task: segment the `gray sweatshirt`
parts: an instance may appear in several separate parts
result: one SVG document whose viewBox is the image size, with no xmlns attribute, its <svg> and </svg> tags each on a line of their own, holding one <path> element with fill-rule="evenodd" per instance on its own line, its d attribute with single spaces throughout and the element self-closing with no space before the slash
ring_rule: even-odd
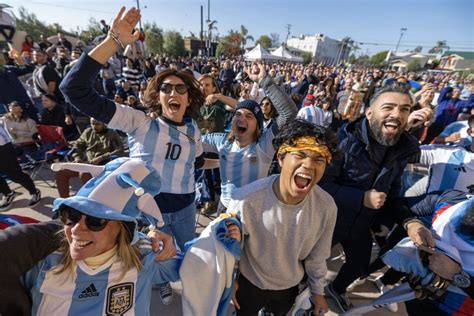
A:
<svg viewBox="0 0 474 316">
<path fill-rule="evenodd" d="M 274 175 L 256 181 L 238 189 L 230 202 L 227 212 L 240 214 L 243 230 L 243 244 L 242 257 L 240 261 L 240 271 L 250 282 L 261 289 L 276 290 L 287 289 L 296 285 L 302 280 L 305 270 L 308 275 L 311 292 L 315 294 L 323 295 L 327 270 L 326 261 L 330 254 L 332 237 L 337 215 L 337 207 L 332 197 L 316 184 L 303 201 L 297 205 L 287 205 L 280 202 L 273 191 L 272 185 L 279 175 Z"/>
</svg>

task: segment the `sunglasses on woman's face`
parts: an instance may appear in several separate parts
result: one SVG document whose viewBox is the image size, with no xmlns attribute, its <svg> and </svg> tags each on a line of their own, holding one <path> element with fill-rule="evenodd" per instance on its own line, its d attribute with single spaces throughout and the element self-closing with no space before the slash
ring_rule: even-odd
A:
<svg viewBox="0 0 474 316">
<path fill-rule="evenodd" d="M 89 230 L 97 232 L 102 230 L 107 226 L 108 220 L 95 217 L 94 216 L 86 215 L 74 209 L 70 208 L 65 208 L 60 210 L 59 217 L 61 221 L 64 225 L 70 226 L 74 226 L 80 221 L 82 216 L 85 216 L 85 222 L 86 226 Z"/>
<path fill-rule="evenodd" d="M 185 94 L 188 90 L 188 86 L 184 84 L 177 84 L 175 85 L 167 83 L 163 83 L 160 87 L 160 91 L 166 94 L 170 94 L 173 89 L 178 93 L 181 94 Z"/>
</svg>

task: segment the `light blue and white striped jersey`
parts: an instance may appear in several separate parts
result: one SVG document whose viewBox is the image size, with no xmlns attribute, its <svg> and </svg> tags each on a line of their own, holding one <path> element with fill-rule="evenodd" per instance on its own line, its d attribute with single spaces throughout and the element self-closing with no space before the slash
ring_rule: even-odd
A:
<svg viewBox="0 0 474 316">
<path fill-rule="evenodd" d="M 454 133 L 458 132 L 460 135 L 460 140 L 453 142 L 448 145 L 456 147 L 458 146 L 461 147 L 465 147 L 470 146 L 472 142 L 472 138 L 467 132 L 469 125 L 468 127 L 468 122 L 469 121 L 465 120 L 463 121 L 457 121 L 452 123 L 445 127 L 445 128 L 441 133 L 439 136 L 445 138 L 449 136 Z"/>
<path fill-rule="evenodd" d="M 444 146 L 425 145 L 420 147 L 421 151 L 420 164 L 430 167 L 428 184 L 426 192 L 437 191 L 451 189 L 459 190 L 465 192 L 469 192 L 468 187 L 474 184 L 474 153 L 468 151 L 463 148 L 455 148 Z"/>
<path fill-rule="evenodd" d="M 319 108 L 315 106 L 311 105 L 312 106 L 305 106 L 300 109 L 297 114 L 296 118 L 304 119 L 305 120 L 316 125 L 323 126 L 324 126 L 324 118 L 322 109 Z"/>
<path fill-rule="evenodd" d="M 203 137 L 203 143 L 204 151 L 217 153 L 219 154 L 221 181 L 221 202 L 227 207 L 230 200 L 235 189 L 267 176 L 275 151 L 272 145 L 272 141 L 274 137 L 273 128 L 268 128 L 263 130 L 258 142 L 254 142 L 244 148 L 240 148 L 235 141 L 230 143 L 227 139 L 228 133 L 214 133 L 208 134 Z"/>
<path fill-rule="evenodd" d="M 186 194 L 195 192 L 194 169 L 194 165 L 196 158 L 202 155 L 203 151 L 201 135 L 196 123 L 190 119 L 185 119 L 185 124 L 181 126 L 166 122 L 163 118 L 151 119 L 142 112 L 127 106 L 116 103 L 116 111 L 108 125 L 111 128 L 121 130 L 129 135 L 130 158 L 139 158 L 150 164 L 162 177 L 161 193 Z"/>
<path fill-rule="evenodd" d="M 25 287 L 29 290 L 32 296 L 32 315 L 119 315 L 134 316 L 149 315 L 150 305 L 153 285 L 171 281 L 179 279 L 179 266 L 181 259 L 176 258 L 159 262 L 155 262 L 156 255 L 149 246 L 147 250 L 141 248 L 143 268 L 139 272 L 134 268 L 126 272 L 122 278 L 121 262 L 116 255 L 109 260 L 105 264 L 94 270 L 90 268 L 82 261 L 78 261 L 75 270 L 76 277 L 72 277 L 70 272 L 55 274 L 56 269 L 51 269 L 58 265 L 63 254 L 56 252 L 51 254 L 41 261 L 25 275 L 24 280 Z"/>
<path fill-rule="evenodd" d="M 3 118 L 0 118 L 0 146 L 2 146 L 12 142 L 12 139 L 9 133 Z"/>
</svg>

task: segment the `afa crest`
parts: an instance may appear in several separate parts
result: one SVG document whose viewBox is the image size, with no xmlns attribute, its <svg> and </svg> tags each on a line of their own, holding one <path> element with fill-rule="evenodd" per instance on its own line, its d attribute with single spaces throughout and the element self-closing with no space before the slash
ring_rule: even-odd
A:
<svg viewBox="0 0 474 316">
<path fill-rule="evenodd" d="M 119 284 L 111 287 L 107 289 L 106 314 L 108 315 L 122 315 L 131 309 L 133 305 L 134 293 L 134 284 L 132 282 Z"/>
</svg>

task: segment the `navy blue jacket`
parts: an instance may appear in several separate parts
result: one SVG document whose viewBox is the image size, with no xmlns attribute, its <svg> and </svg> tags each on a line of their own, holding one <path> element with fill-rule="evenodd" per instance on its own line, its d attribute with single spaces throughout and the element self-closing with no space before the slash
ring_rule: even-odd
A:
<svg viewBox="0 0 474 316">
<path fill-rule="evenodd" d="M 364 117 L 348 124 L 345 128 L 345 137 L 340 143 L 338 148 L 341 153 L 341 157 L 333 160 L 331 164 L 327 167 L 324 176 L 318 184 L 334 198 L 338 208 L 338 213 L 335 231 L 349 232 L 353 230 L 364 230 L 369 229 L 373 222 L 374 217 L 382 212 L 389 212 L 396 222 L 401 223 L 409 217 L 413 217 L 399 195 L 401 184 L 401 177 L 410 157 L 420 152 L 417 140 L 406 132 L 402 134 L 399 140 L 394 146 L 386 147 L 379 145 L 370 135 L 367 119 Z M 386 193 L 387 197 L 384 206 L 379 210 L 375 210 L 365 207 L 363 203 L 365 192 L 372 189 Z M 383 156 L 382 150 L 386 150 Z"/>
</svg>

